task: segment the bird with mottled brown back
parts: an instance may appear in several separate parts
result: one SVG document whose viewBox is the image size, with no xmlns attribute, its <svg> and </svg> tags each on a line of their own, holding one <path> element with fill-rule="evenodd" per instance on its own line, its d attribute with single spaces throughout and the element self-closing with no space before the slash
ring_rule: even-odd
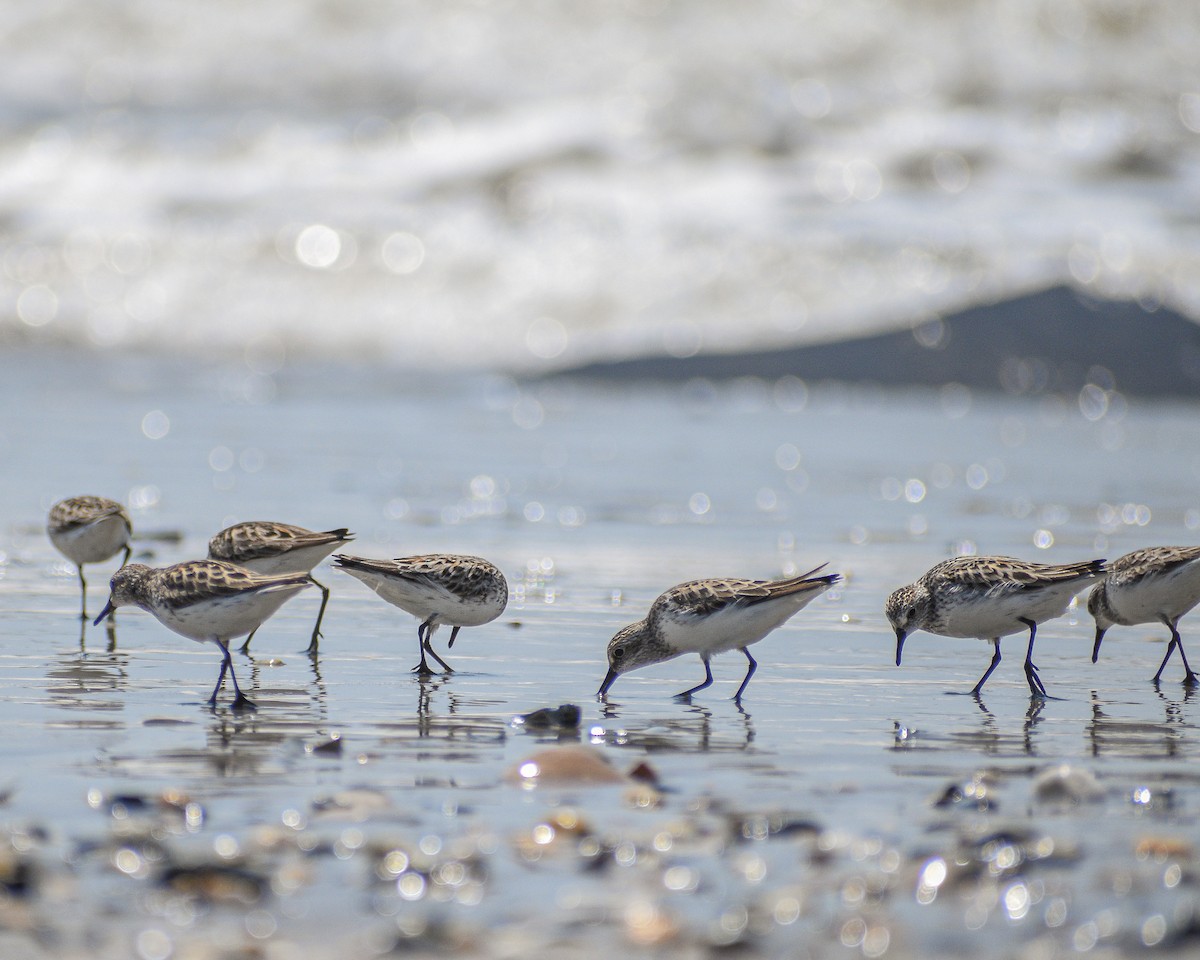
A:
<svg viewBox="0 0 1200 960">
<path fill-rule="evenodd" d="M 354 536 L 345 528 L 317 532 L 300 526 L 269 521 L 250 521 L 232 525 L 214 535 L 209 542 L 208 558 L 234 563 L 254 571 L 266 574 L 305 573 L 323 595 L 307 652 L 311 656 L 318 654 L 321 626 L 330 595 L 329 589 L 310 575 L 314 567 L 337 549 L 353 540 Z M 241 648 L 241 652 L 247 652 L 254 635 L 252 631 Z"/>
<path fill-rule="evenodd" d="M 87 620 L 86 586 L 83 565 L 104 562 L 123 550 L 122 566 L 128 562 L 131 552 L 132 523 L 127 511 L 119 502 L 104 497 L 87 495 L 63 499 L 52 506 L 48 514 L 47 533 L 53 546 L 76 566 L 81 590 L 81 620 Z"/>
</svg>

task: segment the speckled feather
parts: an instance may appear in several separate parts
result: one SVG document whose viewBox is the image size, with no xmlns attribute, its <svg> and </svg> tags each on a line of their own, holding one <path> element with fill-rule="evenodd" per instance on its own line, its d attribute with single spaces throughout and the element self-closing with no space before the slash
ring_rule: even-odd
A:
<svg viewBox="0 0 1200 960">
<path fill-rule="evenodd" d="M 440 588 L 462 602 L 481 602 L 502 595 L 507 599 L 507 584 L 502 574 L 494 564 L 482 558 L 464 555 L 431 554 L 388 560 L 378 560 L 337 554 L 335 561 L 351 573 L 356 569 L 394 580 L 408 581 L 418 585 Z"/>
<path fill-rule="evenodd" d="M 109 517 L 119 517 L 123 519 L 127 529 L 132 529 L 131 521 L 123 505 L 110 499 L 97 496 L 86 495 L 64 499 L 53 505 L 48 516 L 48 528 L 51 533 L 65 532 L 77 527 L 86 526 Z"/>
<path fill-rule="evenodd" d="M 1106 570 L 1105 582 L 1121 586 L 1134 582 L 1148 576 L 1162 574 L 1195 560 L 1200 559 L 1200 545 L 1189 547 L 1155 547 L 1139 549 L 1126 554 L 1109 564 Z"/>
<path fill-rule="evenodd" d="M 831 582 L 807 579 L 822 569 L 823 565 L 796 578 L 777 581 L 769 581 L 734 578 L 703 579 L 682 583 L 667 590 L 654 601 L 646 618 L 651 624 L 663 618 L 681 622 L 707 617 L 729 607 L 748 606 L 767 600 L 827 587 L 838 578 L 836 574 Z"/>
<path fill-rule="evenodd" d="M 310 548 L 328 547 L 330 552 L 354 538 L 347 528 L 318 532 L 294 525 L 265 521 L 250 521 L 231 526 L 214 535 L 209 543 L 209 558 L 240 563 L 262 558 L 270 558 Z"/>
<path fill-rule="evenodd" d="M 1052 585 L 1082 578 L 1091 579 L 1099 573 L 1105 561 L 1099 560 L 1057 565 L 1046 564 L 999 556 L 963 556 L 942 561 L 931 568 L 918 580 L 931 590 L 951 586 L 971 586 L 991 590 L 1012 590 Z"/>
<path fill-rule="evenodd" d="M 228 562 L 209 560 L 195 560 L 151 571 L 154 575 L 147 579 L 143 595 L 148 604 L 177 610 L 210 600 L 228 597 L 248 592 L 276 589 L 290 585 L 307 585 L 307 579 L 299 575 L 269 576 L 258 574 Z"/>
</svg>

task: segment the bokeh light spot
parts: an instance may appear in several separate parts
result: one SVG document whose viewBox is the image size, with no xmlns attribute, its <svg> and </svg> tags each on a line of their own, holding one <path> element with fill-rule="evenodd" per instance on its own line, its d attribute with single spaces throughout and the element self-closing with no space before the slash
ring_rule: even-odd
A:
<svg viewBox="0 0 1200 960">
<path fill-rule="evenodd" d="M 57 294 L 46 285 L 37 284 L 27 287 L 17 298 L 17 313 L 23 323 L 31 327 L 40 327 L 48 324 L 57 317 L 59 302 Z"/>
<path fill-rule="evenodd" d="M 148 438 L 152 440 L 158 440 L 166 437 L 170 430 L 170 420 L 162 410 L 152 410 L 145 414 L 141 423 L 141 431 Z"/>
</svg>

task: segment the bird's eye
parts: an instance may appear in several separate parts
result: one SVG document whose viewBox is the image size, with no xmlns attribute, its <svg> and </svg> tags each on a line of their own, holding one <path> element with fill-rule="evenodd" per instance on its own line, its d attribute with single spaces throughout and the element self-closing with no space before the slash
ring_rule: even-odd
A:
<svg viewBox="0 0 1200 960">
<path fill-rule="evenodd" d="M 613 660 L 619 660 L 624 657 L 625 651 L 623 647 L 618 647 L 613 650 Z"/>
</svg>

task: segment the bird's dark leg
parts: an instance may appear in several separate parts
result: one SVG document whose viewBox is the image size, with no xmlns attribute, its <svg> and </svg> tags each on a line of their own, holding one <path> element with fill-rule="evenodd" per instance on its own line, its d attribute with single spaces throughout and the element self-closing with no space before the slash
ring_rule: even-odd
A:
<svg viewBox="0 0 1200 960">
<path fill-rule="evenodd" d="M 1183 647 L 1182 640 L 1177 628 L 1177 622 L 1170 622 L 1162 618 L 1171 631 L 1172 637 L 1167 656 L 1154 679 L 1157 682 L 1170 655 L 1171 647 L 1178 647 L 1185 669 L 1185 675 L 1183 683 L 1190 686 L 1197 684 L 1200 680 L 1196 673 L 1191 670 Z"/>
<path fill-rule="evenodd" d="M 1175 625 L 1164 618 L 1163 622 L 1167 625 L 1171 632 L 1171 638 L 1165 655 L 1153 679 L 1154 684 L 1160 683 L 1161 676 L 1175 649 L 1179 644 L 1179 636 Z"/>
<path fill-rule="evenodd" d="M 1029 642 L 1027 650 L 1027 655 L 1024 662 L 1024 669 L 1032 696 L 1046 696 L 1045 688 L 1038 675 L 1036 666 L 1032 663 L 1032 655 L 1036 634 L 1036 622 L 1026 618 L 1020 618 L 1022 622 L 1028 626 L 1030 630 Z"/>
<path fill-rule="evenodd" d="M 231 709 L 238 710 L 255 710 L 256 708 L 253 702 L 243 694 L 238 683 L 227 645 L 222 643 L 223 660 L 222 673 L 222 678 L 227 667 L 236 695 Z M 221 686 L 219 680 L 217 688 Z"/>
<path fill-rule="evenodd" d="M 419 650 L 421 658 L 420 663 L 412 670 L 423 677 L 431 676 L 433 673 L 427 662 L 425 654 L 427 647 L 427 633 L 431 628 L 431 619 L 419 624 L 418 633 Z"/>
<path fill-rule="evenodd" d="M 239 648 L 239 652 L 246 654 L 248 654 L 251 641 L 256 633 L 258 628 L 258 627 L 251 631 L 243 645 Z"/>
<path fill-rule="evenodd" d="M 713 678 L 709 658 L 702 657 L 706 672 L 706 677 L 705 681 L 692 688 L 682 692 L 675 697 L 675 699 L 686 699 L 696 692 L 706 688 L 713 683 Z"/>
<path fill-rule="evenodd" d="M 997 637 L 992 640 L 994 647 L 994 655 L 989 666 L 972 690 L 972 694 L 978 697 L 983 686 L 987 680 L 999 664 L 1001 660 L 1000 639 Z"/>
<path fill-rule="evenodd" d="M 219 693 L 223 684 L 227 669 L 231 669 L 231 661 L 227 644 L 223 643 L 217 643 L 222 653 L 222 660 L 218 680 L 211 696 L 208 701 L 210 705 L 215 705 Z"/>
<path fill-rule="evenodd" d="M 86 607 L 86 589 L 87 589 L 83 566 L 80 563 L 77 567 L 79 580 L 81 588 L 81 619 L 85 621 L 88 619 Z"/>
<path fill-rule="evenodd" d="M 733 699 L 735 703 L 740 703 L 743 692 L 757 669 L 757 663 L 751 655 L 746 647 L 741 648 L 741 651 L 746 657 L 749 663 L 747 672 Z"/>
<path fill-rule="evenodd" d="M 132 554 L 132 547 L 129 543 L 125 547 L 121 567 L 125 566 L 129 561 Z"/>
<path fill-rule="evenodd" d="M 1184 663 L 1186 673 L 1183 682 L 1188 685 L 1196 685 L 1200 680 L 1196 673 L 1192 671 L 1186 657 L 1181 640 L 1178 643 L 1179 652 Z"/>
<path fill-rule="evenodd" d="M 320 628 L 331 591 L 325 586 L 310 576 L 309 580 L 322 592 L 322 600 L 314 627 L 309 646 L 304 652 L 311 656 L 316 656 L 318 652 L 319 639 L 321 638 Z"/>
<path fill-rule="evenodd" d="M 1160 683 L 1161 676 L 1177 644 L 1173 636 L 1167 648 L 1167 651 L 1156 673 L 1153 678 L 1153 682 L 1156 684 Z"/>
<path fill-rule="evenodd" d="M 423 648 L 443 669 L 445 673 L 451 673 L 455 671 L 434 651 L 431 645 L 432 625 L 426 630 Z M 453 628 L 456 633 L 458 628 Z"/>
<path fill-rule="evenodd" d="M 448 648 L 452 648 L 459 632 L 462 627 L 457 625 L 452 628 L 451 635 L 448 642 Z"/>
</svg>

